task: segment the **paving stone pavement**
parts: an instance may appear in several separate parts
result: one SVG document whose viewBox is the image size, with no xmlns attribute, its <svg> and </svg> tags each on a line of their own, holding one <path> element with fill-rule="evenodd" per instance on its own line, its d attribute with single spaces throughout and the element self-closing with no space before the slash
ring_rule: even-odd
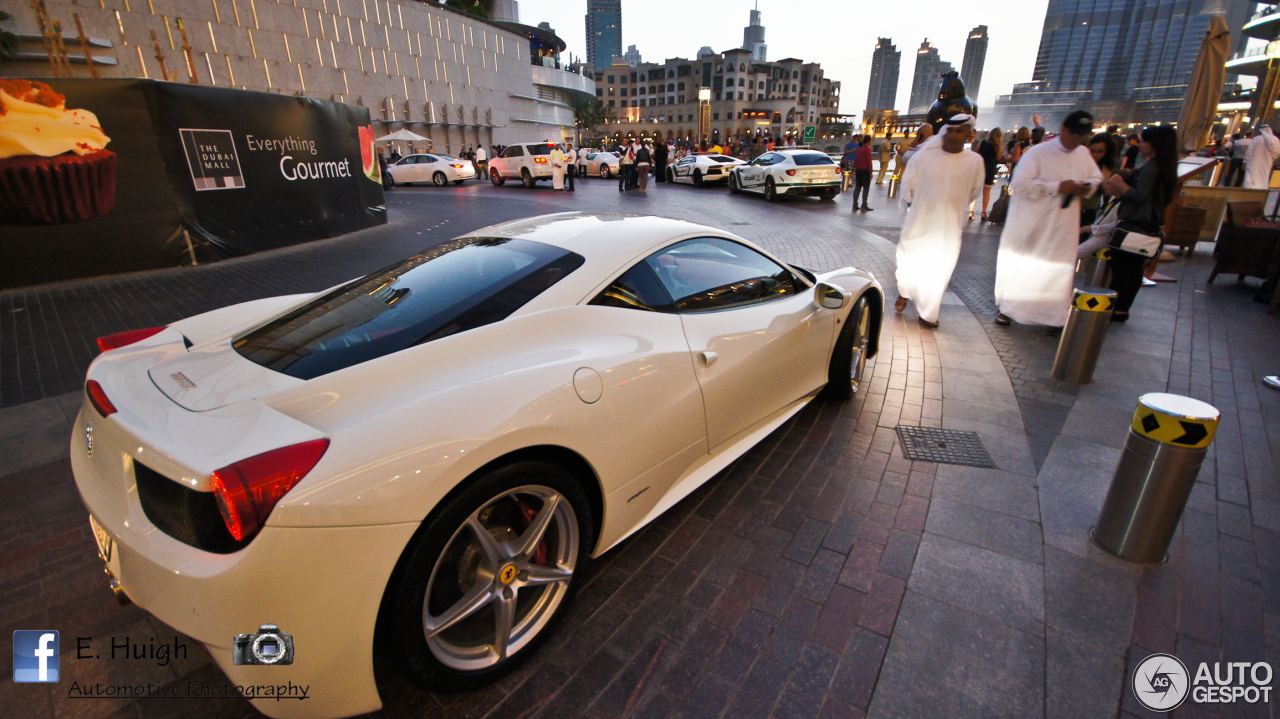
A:
<svg viewBox="0 0 1280 719">
<path fill-rule="evenodd" d="M 1256 380 L 1280 358 L 1277 322 L 1248 300 L 1251 288 L 1225 281 L 1206 286 L 1209 261 L 1200 256 L 1161 267 L 1181 280 L 1141 294 L 1130 324 L 1112 327 L 1094 384 L 1072 390 L 1062 412 L 1028 421 L 1027 386 L 1043 382 L 1043 334 L 992 327 L 980 295 L 984 252 L 991 252 L 999 231 L 980 227 L 966 234 L 966 249 L 937 331 L 920 330 L 912 311 L 890 315 L 866 392 L 850 403 L 815 402 L 724 472 L 594 565 L 564 622 L 529 664 L 485 691 L 431 695 L 409 684 L 384 655 L 375 657 L 387 717 L 1046 717 L 1143 716 L 1126 685 L 1135 664 L 1153 651 L 1175 652 L 1185 660 L 1280 662 L 1280 617 L 1280 396 Z M 488 222 L 576 206 L 668 214 L 720 226 L 762 243 L 792 261 L 820 269 L 851 263 L 874 270 L 893 299 L 894 212 L 882 198 L 874 215 L 849 215 L 846 203 L 765 203 L 757 198 L 658 185 L 645 197 L 615 194 L 611 183 L 583 182 L 576 196 L 476 186 L 391 193 L 393 225 L 373 232 L 211 266 L 0 293 L 0 484 L 0 617 L 5 630 L 52 626 L 65 635 L 173 640 L 177 634 L 135 606 L 119 607 L 110 596 L 66 461 L 67 440 L 92 337 L 259 296 L 319 289 Z M 1165 388 L 1210 400 L 1225 412 L 1222 423 L 1167 564 L 1139 569 L 1106 556 L 1087 541 L 1138 394 Z M 59 690 L 0 685 L 0 705 L 16 716 L 257 716 L 246 701 L 70 701 Z M 892 427 L 901 423 L 977 431 L 998 467 L 990 470 L 906 461 Z M 193 640 L 188 657 L 168 664 L 74 661 L 63 644 L 68 676 L 82 682 L 222 682 L 222 675 Z M 1216 715 L 1188 704 L 1174 716 Z"/>
</svg>

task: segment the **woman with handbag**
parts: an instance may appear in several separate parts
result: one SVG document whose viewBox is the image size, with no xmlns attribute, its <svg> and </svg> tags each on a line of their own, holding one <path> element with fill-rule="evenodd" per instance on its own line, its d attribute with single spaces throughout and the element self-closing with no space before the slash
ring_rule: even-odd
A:
<svg viewBox="0 0 1280 719">
<path fill-rule="evenodd" d="M 1172 199 L 1177 182 L 1178 147 L 1176 130 L 1167 125 L 1146 127 L 1142 132 L 1138 152 L 1147 161 L 1126 181 L 1119 173 L 1112 175 L 1103 185 L 1105 194 L 1119 200 L 1116 216 L 1118 223 L 1115 229 L 1156 237 L 1160 236 L 1166 206 Z M 1118 249 L 1112 253 L 1111 265 L 1112 277 L 1111 287 L 1118 295 L 1112 322 L 1125 322 L 1138 291 L 1142 287 L 1143 272 L 1149 258 L 1143 255 Z"/>
</svg>

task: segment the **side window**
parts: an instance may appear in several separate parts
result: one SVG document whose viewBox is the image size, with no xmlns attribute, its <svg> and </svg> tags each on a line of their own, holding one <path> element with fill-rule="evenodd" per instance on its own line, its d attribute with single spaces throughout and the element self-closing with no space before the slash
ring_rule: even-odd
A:
<svg viewBox="0 0 1280 719">
<path fill-rule="evenodd" d="M 673 312 L 674 310 L 669 296 L 647 265 L 642 261 L 621 276 L 588 304 L 662 312 Z"/>
<path fill-rule="evenodd" d="M 502 157 L 509 158 L 520 157 L 524 155 L 523 147 L 519 146 L 511 146 L 504 151 Z"/>
<path fill-rule="evenodd" d="M 797 293 L 803 285 L 790 271 L 750 248 L 729 240 L 718 238 L 697 238 L 678 243 L 644 259 L 674 300 L 677 311 L 688 312 L 723 309 L 762 302 Z"/>
<path fill-rule="evenodd" d="M 435 163 L 437 160 L 437 158 L 433 156 L 425 155 L 418 158 L 417 162 L 421 164 L 428 164 Z"/>
</svg>

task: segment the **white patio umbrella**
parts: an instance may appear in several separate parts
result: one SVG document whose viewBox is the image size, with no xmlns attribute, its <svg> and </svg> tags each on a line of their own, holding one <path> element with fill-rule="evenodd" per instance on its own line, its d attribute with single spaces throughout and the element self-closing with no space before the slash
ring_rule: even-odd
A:
<svg viewBox="0 0 1280 719">
<path fill-rule="evenodd" d="M 430 138 L 424 137 L 405 129 L 401 129 L 374 140 L 377 142 L 403 141 L 408 142 L 431 142 Z"/>
</svg>

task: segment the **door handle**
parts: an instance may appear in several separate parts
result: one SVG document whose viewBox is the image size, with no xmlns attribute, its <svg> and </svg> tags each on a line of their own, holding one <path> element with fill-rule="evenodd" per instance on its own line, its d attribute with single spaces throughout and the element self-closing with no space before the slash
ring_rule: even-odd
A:
<svg viewBox="0 0 1280 719">
<path fill-rule="evenodd" d="M 708 367 L 714 363 L 718 358 L 718 354 L 713 351 L 701 351 L 701 356 L 704 366 Z"/>
</svg>

